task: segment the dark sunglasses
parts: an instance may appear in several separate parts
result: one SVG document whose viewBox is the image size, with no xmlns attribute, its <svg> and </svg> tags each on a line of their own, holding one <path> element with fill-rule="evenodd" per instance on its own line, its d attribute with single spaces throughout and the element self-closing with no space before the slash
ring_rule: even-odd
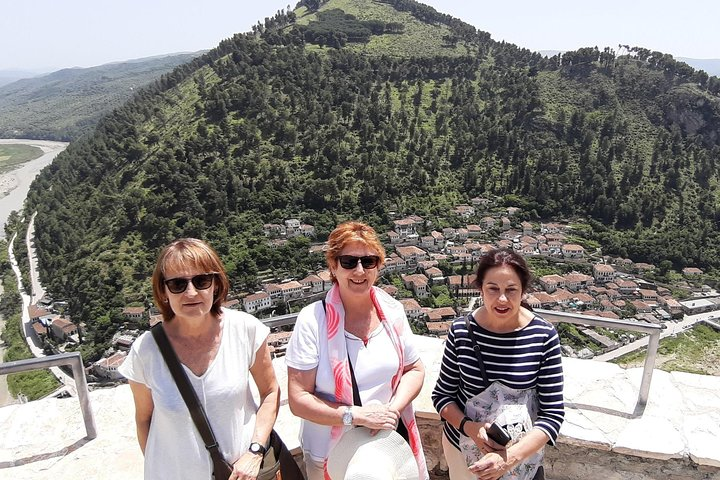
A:
<svg viewBox="0 0 720 480">
<path fill-rule="evenodd" d="M 165 285 L 171 293 L 176 294 L 182 293 L 186 290 L 189 283 L 191 282 L 196 290 L 206 290 L 211 286 L 216 275 L 216 273 L 207 273 L 193 276 L 192 278 L 176 278 L 164 280 Z"/>
<path fill-rule="evenodd" d="M 364 269 L 373 269 L 377 267 L 380 260 L 379 256 L 363 256 L 361 257 L 349 255 L 339 255 L 338 259 L 340 266 L 345 269 L 355 269 L 359 261 Z"/>
</svg>

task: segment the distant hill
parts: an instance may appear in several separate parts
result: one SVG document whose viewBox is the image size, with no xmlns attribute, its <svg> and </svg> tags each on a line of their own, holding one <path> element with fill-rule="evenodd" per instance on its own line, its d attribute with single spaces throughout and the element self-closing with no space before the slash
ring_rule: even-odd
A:
<svg viewBox="0 0 720 480">
<path fill-rule="evenodd" d="M 720 77 L 720 59 L 698 59 L 679 57 L 677 59 L 684 62 L 697 69 L 703 70 L 710 75 L 712 75 Z"/>
<path fill-rule="evenodd" d="M 169 55 L 108 64 L 96 67 L 65 69 L 45 75 L 22 79 L 0 87 L 0 138 L 25 138 L 70 141 L 90 130 L 102 116 L 124 103 L 139 89 L 181 64 L 190 61 L 202 52 Z"/>
<path fill-rule="evenodd" d="M 269 245 L 262 226 L 292 218 L 314 225 L 320 240 L 342 219 L 363 218 L 381 231 L 392 228 L 392 213 L 421 215 L 434 228 L 463 226 L 463 220 L 449 212 L 476 196 L 497 198 L 499 206 L 522 208 L 516 219 L 581 218 L 587 229 L 575 231 L 570 240 L 604 248 L 602 252 L 674 269 L 693 265 L 720 277 L 720 82 L 663 53 L 632 47 L 618 57 L 613 51 L 584 48 L 548 58 L 512 44 L 493 41 L 489 34 L 412 0 L 302 0 L 294 11 L 280 12 L 249 32 L 223 41 L 218 47 L 163 76 L 102 119 L 93 133 L 74 142 L 34 181 L 26 203 L 27 213 L 37 209 L 35 238 L 43 283 L 53 297 L 67 299 L 73 320 L 86 323 L 87 344 L 104 344 L 123 322 L 122 306 L 151 299 L 148 280 L 158 249 L 176 237 L 191 236 L 208 239 L 224 258 L 235 292 L 254 292 L 260 271 L 301 278 L 323 261 L 308 254 L 308 239 L 291 239 L 284 245 Z"/>
<path fill-rule="evenodd" d="M 31 78 L 38 76 L 43 74 L 39 72 L 22 71 L 15 70 L 0 70 L 0 87 L 14 82 L 23 79 Z"/>
</svg>

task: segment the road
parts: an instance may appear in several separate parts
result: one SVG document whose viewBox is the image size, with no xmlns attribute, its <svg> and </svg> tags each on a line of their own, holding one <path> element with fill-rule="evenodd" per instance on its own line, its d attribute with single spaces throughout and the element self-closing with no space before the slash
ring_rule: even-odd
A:
<svg viewBox="0 0 720 480">
<path fill-rule="evenodd" d="M 37 258 L 33 242 L 34 234 L 34 222 L 37 212 L 34 212 L 30 220 L 26 234 L 26 243 L 29 260 L 31 287 L 31 304 L 35 304 L 44 296 L 45 292 L 39 280 L 39 275 L 38 271 Z"/>
<path fill-rule="evenodd" d="M 32 353 L 36 357 L 41 357 L 45 356 L 44 352 L 41 346 L 36 343 L 37 337 L 33 332 L 28 308 L 31 303 L 31 297 L 24 292 L 21 274 L 13 250 L 13 244 L 16 234 L 15 234 L 9 243 L 8 250 L 9 257 L 12 268 L 17 277 L 18 287 L 22 300 L 22 317 L 21 317 L 23 332 L 26 342 Z M 73 379 L 62 371 L 58 366 L 49 368 L 62 384 L 73 390 L 75 384 Z"/>
<path fill-rule="evenodd" d="M 697 323 L 707 319 L 713 319 L 719 312 L 710 312 L 691 316 L 687 315 L 679 322 L 666 322 L 667 327 L 660 335 L 660 339 L 675 335 L 693 327 Z M 609 361 L 636 350 L 647 347 L 649 340 L 649 335 L 604 354 L 592 358 L 598 361 Z"/>
</svg>

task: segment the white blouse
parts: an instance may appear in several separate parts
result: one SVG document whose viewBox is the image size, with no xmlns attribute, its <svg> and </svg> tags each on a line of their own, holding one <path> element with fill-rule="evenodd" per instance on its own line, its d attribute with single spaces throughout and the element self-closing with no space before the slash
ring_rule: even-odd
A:
<svg viewBox="0 0 720 480">
<path fill-rule="evenodd" d="M 391 378 L 397 373 L 399 360 L 390 338 L 382 324 L 371 335 L 366 346 L 361 339 L 345 332 L 348 357 L 353 367 L 362 405 L 375 403 L 387 404 L 392 400 Z M 310 370 L 317 367 L 315 384 L 315 395 L 326 400 L 335 401 L 335 382 L 327 350 L 327 341 L 320 341 L 319 335 L 327 335 L 327 324 L 322 302 L 317 302 L 306 307 L 299 313 L 286 353 L 285 361 L 287 366 L 299 370 Z M 331 427 L 303 420 L 300 435 L 303 450 L 315 460 L 321 462 L 327 457 L 329 448 Z M 412 332 L 405 316 L 405 334 L 399 338 L 404 347 L 405 366 L 415 363 L 420 357 L 412 339 Z M 400 313 L 404 316 L 400 302 Z"/>
<path fill-rule="evenodd" d="M 254 431 L 257 408 L 250 386 L 251 377 L 249 370 L 254 363 L 257 350 L 265 343 L 270 329 L 250 314 L 223 308 L 222 335 L 217 354 L 204 374 L 198 378 L 187 366 L 183 366 L 203 408 L 225 459 L 232 464 L 247 451 Z M 145 480 L 160 479 L 210 479 L 212 474 L 212 462 L 194 423 L 151 333 L 147 331 L 134 342 L 128 356 L 119 369 L 120 373 L 128 379 L 145 385 L 151 390 L 154 406 L 145 453 L 144 476 Z"/>
</svg>

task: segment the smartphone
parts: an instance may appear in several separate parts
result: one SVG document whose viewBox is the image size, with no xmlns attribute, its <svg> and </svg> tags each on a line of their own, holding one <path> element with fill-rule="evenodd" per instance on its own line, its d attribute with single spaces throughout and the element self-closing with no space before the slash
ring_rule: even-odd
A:
<svg viewBox="0 0 720 480">
<path fill-rule="evenodd" d="M 486 430 L 487 435 L 490 439 L 503 446 L 505 446 L 510 442 L 511 438 L 505 429 L 499 425 L 497 423 L 493 422 L 490 427 L 490 428 Z"/>
</svg>

